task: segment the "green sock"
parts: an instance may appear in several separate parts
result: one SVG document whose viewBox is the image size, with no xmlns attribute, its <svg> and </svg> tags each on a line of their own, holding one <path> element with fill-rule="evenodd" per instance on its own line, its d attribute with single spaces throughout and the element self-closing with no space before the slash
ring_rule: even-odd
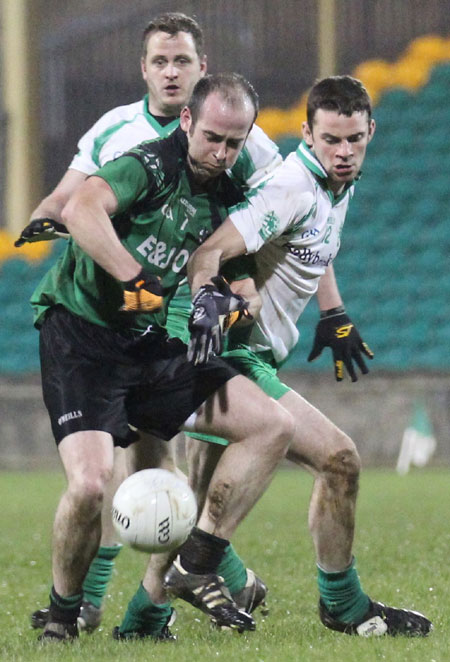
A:
<svg viewBox="0 0 450 662">
<path fill-rule="evenodd" d="M 114 560 L 121 550 L 122 545 L 117 545 L 113 546 L 100 546 L 96 556 L 91 563 L 83 584 L 83 594 L 84 600 L 89 602 L 99 609 L 101 608 L 103 598 L 106 592 L 108 583 L 112 574 L 114 566 Z"/>
<path fill-rule="evenodd" d="M 324 571 L 318 566 L 318 582 L 320 597 L 328 611 L 338 620 L 345 623 L 352 623 L 360 621 L 368 610 L 369 606 L 369 598 L 363 591 L 361 587 L 359 578 L 355 566 L 355 559 L 353 559 L 349 568 L 341 572 L 333 572 L 329 573 Z"/>
<path fill-rule="evenodd" d="M 158 635 L 167 623 L 171 615 L 172 611 L 170 603 L 154 604 L 141 582 L 137 591 L 131 600 L 128 605 L 127 610 L 119 629 L 121 634 L 125 634 L 144 633 L 150 635 Z"/>
<path fill-rule="evenodd" d="M 221 561 L 217 569 L 216 574 L 222 576 L 231 594 L 235 594 L 244 588 L 247 580 L 247 575 L 246 568 L 243 562 L 236 552 L 231 543 L 226 548 Z"/>
</svg>

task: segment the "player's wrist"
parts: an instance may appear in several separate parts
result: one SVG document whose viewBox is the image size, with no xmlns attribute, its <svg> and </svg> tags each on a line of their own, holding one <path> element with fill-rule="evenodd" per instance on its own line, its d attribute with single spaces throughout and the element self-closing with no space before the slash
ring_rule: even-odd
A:
<svg viewBox="0 0 450 662">
<path fill-rule="evenodd" d="M 134 289 L 136 285 L 139 281 L 146 280 L 149 275 L 147 271 L 142 267 L 141 267 L 136 275 L 132 278 L 128 280 L 121 280 L 122 283 L 125 289 L 130 290 Z"/>
<path fill-rule="evenodd" d="M 320 319 L 326 319 L 332 317 L 334 317 L 340 315 L 345 314 L 345 307 L 342 305 L 329 309 L 320 311 Z"/>
<path fill-rule="evenodd" d="M 163 305 L 163 299 L 164 293 L 160 278 L 154 274 L 150 273 L 141 267 L 137 275 L 127 281 L 122 281 L 124 302 L 120 310 L 125 312 L 142 313 L 155 312 L 161 309 Z"/>
<path fill-rule="evenodd" d="M 55 219 L 49 216 L 35 216 L 31 218 L 30 219 L 29 223 L 37 222 L 37 221 L 41 222 L 45 222 L 46 221 L 52 224 L 54 224 L 56 223 Z"/>
</svg>

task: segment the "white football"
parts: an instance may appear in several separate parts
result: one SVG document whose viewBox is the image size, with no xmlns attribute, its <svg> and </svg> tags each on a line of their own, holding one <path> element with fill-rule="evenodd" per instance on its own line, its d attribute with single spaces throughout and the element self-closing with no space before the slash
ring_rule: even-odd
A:
<svg viewBox="0 0 450 662">
<path fill-rule="evenodd" d="M 185 541 L 196 521 L 197 507 L 195 496 L 188 484 L 172 472 L 161 469 L 146 469 L 130 475 L 119 487 L 114 497 L 112 507 L 112 517 L 114 526 L 123 542 L 140 551 L 155 553 L 173 550 Z"/>
</svg>

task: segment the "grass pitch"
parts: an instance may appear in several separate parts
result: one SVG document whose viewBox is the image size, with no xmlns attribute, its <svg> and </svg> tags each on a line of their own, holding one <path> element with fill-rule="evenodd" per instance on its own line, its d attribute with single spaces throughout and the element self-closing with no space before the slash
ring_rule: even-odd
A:
<svg viewBox="0 0 450 662">
<path fill-rule="evenodd" d="M 51 473 L 0 473 L 0 502 L 2 506 L 2 542 L 0 546 L 0 661 L 5 662 L 39 662 L 44 660 L 125 662 L 210 662 L 214 660 L 230 662 L 360 662 L 384 660 L 388 662 L 446 662 L 450 659 L 448 626 L 450 614 L 448 595 L 450 585 L 448 505 L 450 471 L 437 469 L 419 470 L 400 478 L 393 471 L 365 470 L 362 475 L 358 505 L 356 538 L 354 550 L 363 587 L 371 597 L 395 606 L 412 608 L 423 612 L 434 622 L 434 632 L 426 639 L 389 638 L 361 639 L 326 630 L 318 621 L 316 577 L 312 545 L 307 527 L 307 511 L 312 482 L 305 472 L 282 468 L 263 498 L 237 532 L 233 541 L 242 558 L 268 583 L 270 614 L 264 619 L 256 613 L 257 632 L 242 635 L 217 632 L 210 628 L 207 617 L 181 601 L 176 602 L 178 617 L 173 630 L 178 636 L 177 643 L 116 642 L 111 639 L 111 628 L 120 623 L 128 601 L 135 591 L 145 566 L 145 556 L 126 548 L 119 555 L 107 598 L 103 624 L 100 630 L 91 635 L 82 635 L 74 645 L 39 646 L 36 641 L 38 633 L 29 626 L 29 614 L 47 603 L 50 580 L 50 541 L 53 513 L 64 484 L 63 475 Z"/>
</svg>

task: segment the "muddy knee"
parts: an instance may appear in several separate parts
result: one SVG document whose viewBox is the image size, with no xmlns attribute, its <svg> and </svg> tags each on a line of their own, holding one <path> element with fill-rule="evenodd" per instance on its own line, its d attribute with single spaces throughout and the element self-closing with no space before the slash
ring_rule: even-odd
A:
<svg viewBox="0 0 450 662">
<path fill-rule="evenodd" d="M 329 455 L 323 469 L 323 473 L 325 476 L 330 489 L 339 492 L 344 491 L 345 495 L 350 497 L 356 495 L 358 488 L 358 484 L 361 467 L 361 463 L 359 455 L 353 443 L 347 438 L 348 442 L 345 448 L 337 451 Z"/>
<path fill-rule="evenodd" d="M 214 488 L 208 492 L 208 513 L 211 519 L 217 522 L 219 522 L 226 509 L 229 500 L 232 494 L 233 488 L 231 481 L 221 481 L 213 487 Z"/>
</svg>

